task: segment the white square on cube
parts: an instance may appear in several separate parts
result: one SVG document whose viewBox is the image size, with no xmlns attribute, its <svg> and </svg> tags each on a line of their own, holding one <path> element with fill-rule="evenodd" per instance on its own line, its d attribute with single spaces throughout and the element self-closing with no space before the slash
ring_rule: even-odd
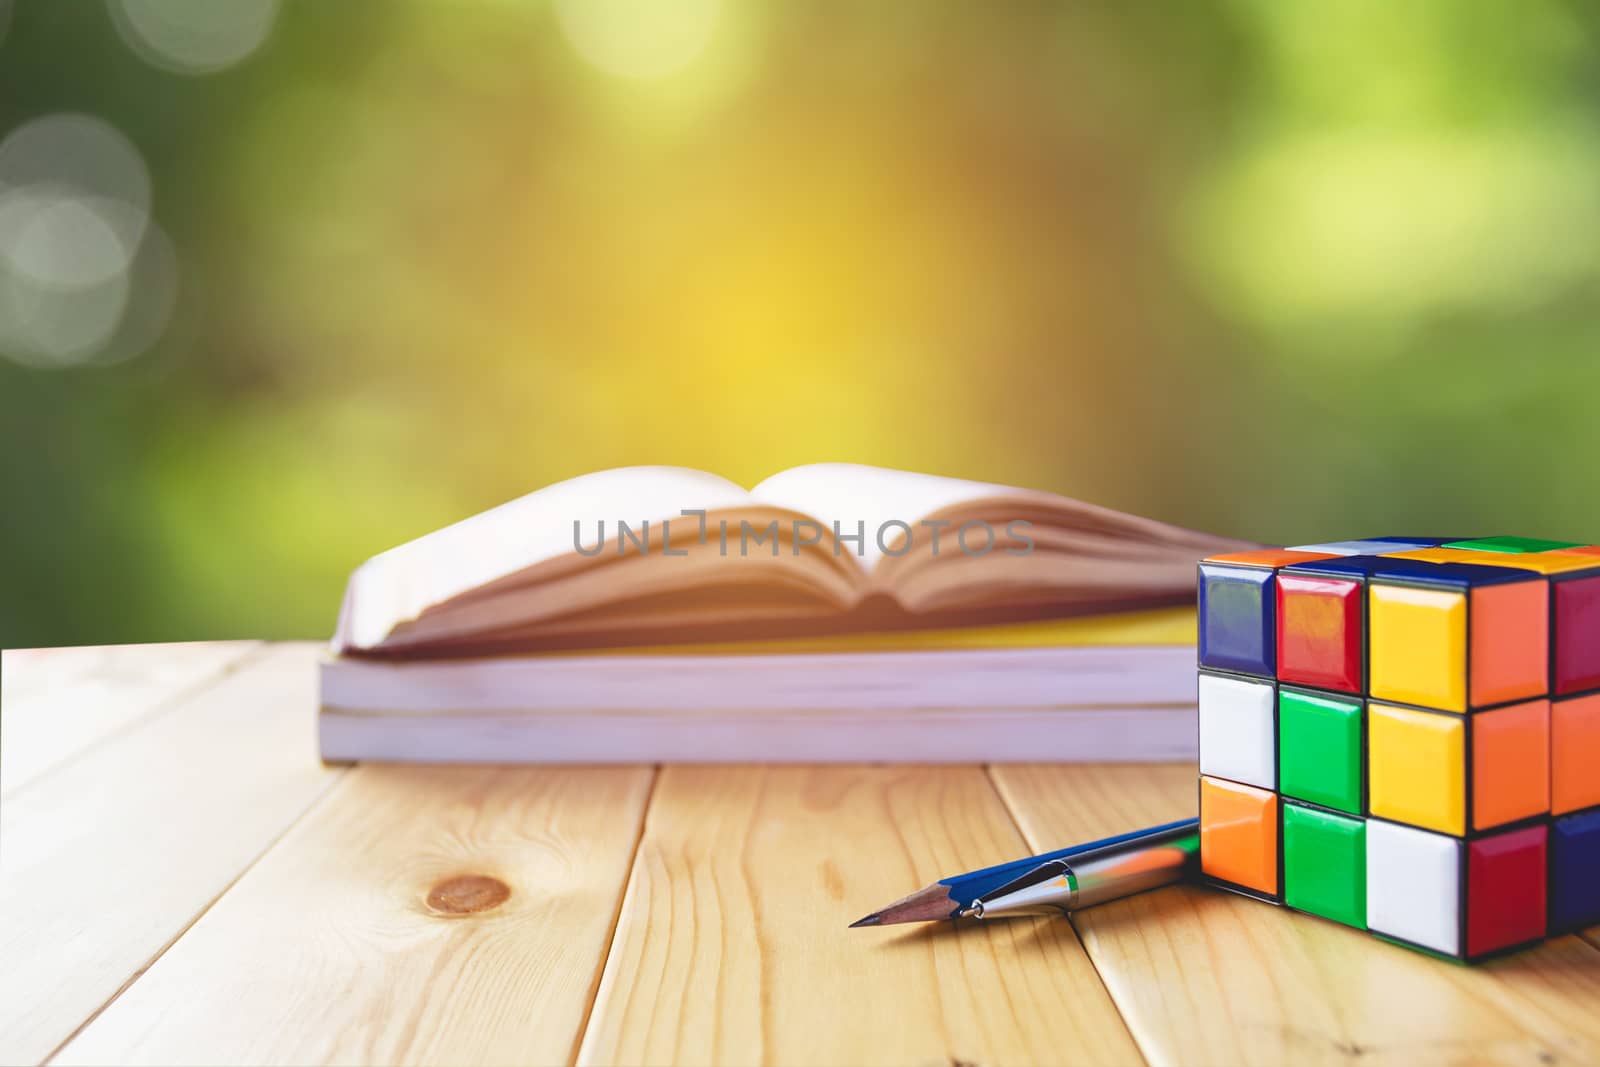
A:
<svg viewBox="0 0 1600 1067">
<path fill-rule="evenodd" d="M 1366 828 L 1367 922 L 1373 932 L 1384 934 L 1453 956 L 1459 954 L 1459 880 L 1462 875 L 1461 842 L 1440 834 L 1370 818 Z"/>
<path fill-rule="evenodd" d="M 1380 555 L 1415 548 L 1432 547 L 1431 543 L 1425 544 L 1421 542 L 1391 542 L 1360 540 L 1329 542 L 1293 546 L 1288 550 L 1320 553 L 1339 556 Z"/>
<path fill-rule="evenodd" d="M 1276 757 L 1274 712 L 1275 688 L 1272 684 L 1201 673 L 1198 688 L 1200 770 L 1202 774 L 1268 789 L 1276 789 Z"/>
</svg>

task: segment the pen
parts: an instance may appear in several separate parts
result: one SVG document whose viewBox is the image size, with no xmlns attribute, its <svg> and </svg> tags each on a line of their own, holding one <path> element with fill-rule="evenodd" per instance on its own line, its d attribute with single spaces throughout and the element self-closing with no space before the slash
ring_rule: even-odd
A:
<svg viewBox="0 0 1600 1067">
<path fill-rule="evenodd" d="M 1184 824 L 1157 828 L 1118 842 L 1046 862 L 976 900 L 960 912 L 962 916 L 986 919 L 1024 915 L 1059 914 L 1100 904 L 1192 877 L 1198 863 L 1198 830 L 1192 825 Z"/>
<path fill-rule="evenodd" d="M 1039 868 L 1043 864 L 1127 843 L 1142 841 L 1169 831 L 1186 831 L 1191 834 L 1197 833 L 1198 819 L 1191 818 L 1122 834 L 945 878 L 871 913 L 850 925 L 855 927 L 931 921 L 955 918 L 975 902 Z"/>
</svg>

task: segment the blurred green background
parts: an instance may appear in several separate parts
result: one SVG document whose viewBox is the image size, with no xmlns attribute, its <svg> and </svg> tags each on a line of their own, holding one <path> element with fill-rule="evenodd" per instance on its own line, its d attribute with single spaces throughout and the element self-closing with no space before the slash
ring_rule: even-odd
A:
<svg viewBox="0 0 1600 1067">
<path fill-rule="evenodd" d="M 1600 539 L 1600 7 L 1580 2 L 986 4 L 893 0 L 864 4 L 687 0 L 16 0 L 0 42 L 0 645 L 327 635 L 347 573 L 367 555 L 554 480 L 617 464 L 681 463 L 749 482 L 796 463 L 844 458 L 1045 488 L 1172 521 L 1271 542 L 1437 531 Z"/>
</svg>

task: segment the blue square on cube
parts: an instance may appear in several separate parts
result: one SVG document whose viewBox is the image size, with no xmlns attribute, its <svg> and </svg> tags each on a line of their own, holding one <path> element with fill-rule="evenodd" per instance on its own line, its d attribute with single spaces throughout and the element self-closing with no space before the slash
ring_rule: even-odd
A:
<svg viewBox="0 0 1600 1067">
<path fill-rule="evenodd" d="M 1600 808 L 1594 808 L 1553 820 L 1549 836 L 1550 870 L 1548 927 L 1550 935 L 1574 930 L 1600 922 Z"/>
<path fill-rule="evenodd" d="M 1275 603 L 1274 572 L 1271 568 L 1202 563 L 1200 567 L 1198 651 L 1200 666 L 1268 677 L 1275 674 Z"/>
</svg>

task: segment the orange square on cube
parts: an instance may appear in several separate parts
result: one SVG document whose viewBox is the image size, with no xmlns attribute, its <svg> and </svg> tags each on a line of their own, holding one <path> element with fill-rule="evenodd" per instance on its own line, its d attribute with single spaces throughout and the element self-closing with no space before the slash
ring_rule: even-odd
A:
<svg viewBox="0 0 1600 1067">
<path fill-rule="evenodd" d="M 1279 894 L 1277 797 L 1275 792 L 1203 776 L 1200 782 L 1200 850 L 1202 871 L 1210 877 L 1273 897 Z"/>
<path fill-rule="evenodd" d="M 1498 826 L 1549 812 L 1550 808 L 1550 702 L 1539 700 L 1477 713 L 1471 716 L 1472 820 L 1474 830 Z"/>
<path fill-rule="evenodd" d="M 1470 663 L 1469 695 L 1473 706 L 1483 706 L 1540 695 L 1547 689 L 1549 594 L 1548 583 L 1537 581 L 1474 588 L 1471 592 Z"/>
<path fill-rule="evenodd" d="M 1551 810 L 1556 816 L 1600 804 L 1600 692 L 1587 695 L 1554 701 L 1551 705 Z"/>
</svg>

